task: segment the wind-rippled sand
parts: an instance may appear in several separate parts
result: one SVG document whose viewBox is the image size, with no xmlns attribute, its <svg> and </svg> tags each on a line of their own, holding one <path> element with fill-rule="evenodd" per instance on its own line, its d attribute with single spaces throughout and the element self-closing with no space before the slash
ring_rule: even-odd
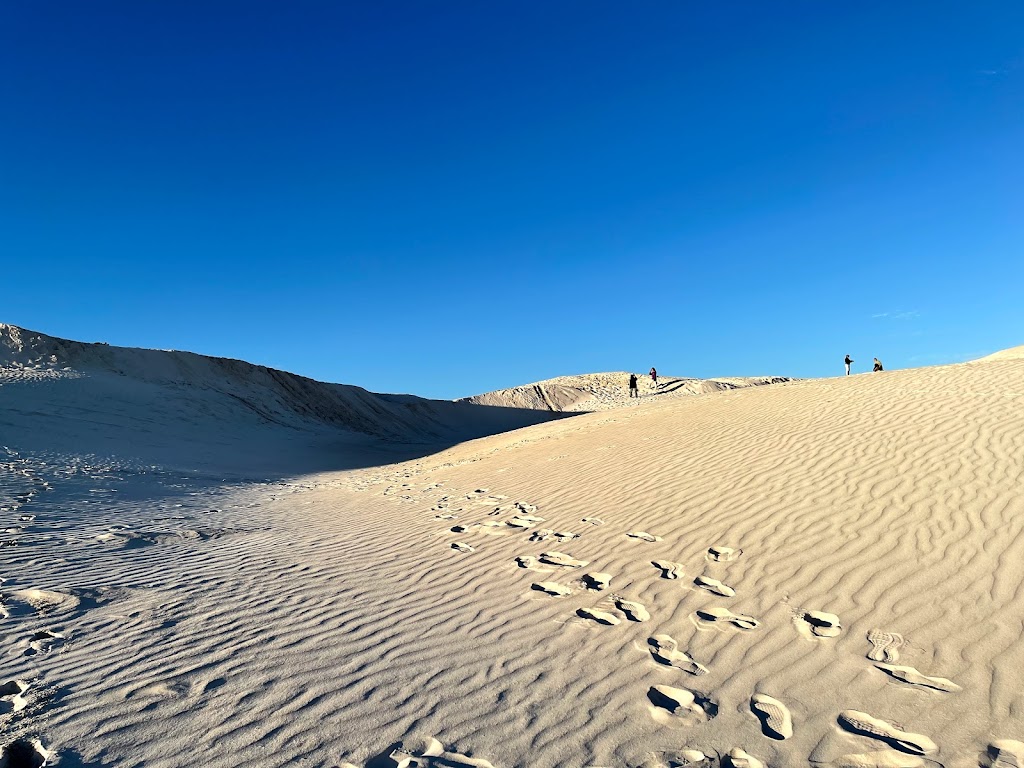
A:
<svg viewBox="0 0 1024 768">
<path fill-rule="evenodd" d="M 580 416 L 473 441 L 408 464 L 265 483 L 199 484 L 187 476 L 55 456 L 0 456 L 3 537 L 2 679 L 27 683 L 0 700 L 0 725 L 27 744 L 36 738 L 55 764 L 139 766 L 430 765 L 560 766 L 720 765 L 1021 765 L 1024 735 L 1024 359 L 1010 357 L 974 363 L 741 389 Z"/>
</svg>

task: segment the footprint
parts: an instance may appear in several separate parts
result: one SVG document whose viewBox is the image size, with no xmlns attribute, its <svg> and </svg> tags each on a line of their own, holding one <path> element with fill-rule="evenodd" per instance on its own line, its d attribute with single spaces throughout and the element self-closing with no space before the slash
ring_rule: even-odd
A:
<svg viewBox="0 0 1024 768">
<path fill-rule="evenodd" d="M 896 748 L 909 753 L 921 755 L 928 754 L 936 751 L 937 747 L 931 739 L 924 735 L 904 731 L 885 721 L 856 710 L 845 710 L 838 717 L 839 723 L 847 729 L 873 737 L 887 742 Z"/>
<path fill-rule="evenodd" d="M 714 546 L 709 548 L 706 557 L 709 561 L 718 562 L 730 562 L 736 559 L 742 554 L 742 550 L 724 546 Z"/>
<path fill-rule="evenodd" d="M 792 719 L 788 708 L 780 701 L 770 696 L 758 693 L 751 696 L 751 708 L 754 713 L 761 721 L 763 734 L 771 738 L 781 740 L 790 738 L 793 734 Z"/>
<path fill-rule="evenodd" d="M 599 518 L 586 517 L 581 520 L 582 522 L 597 526 L 605 524 L 603 520 Z"/>
<path fill-rule="evenodd" d="M 625 600 L 620 597 L 616 597 L 615 601 L 616 607 L 626 615 L 629 620 L 636 622 L 643 622 L 650 619 L 650 614 L 642 604 L 638 602 Z"/>
<path fill-rule="evenodd" d="M 697 609 L 695 615 L 704 622 L 713 623 L 725 622 L 741 630 L 751 630 L 759 627 L 759 622 L 752 617 L 733 613 L 727 609 L 719 607 Z"/>
<path fill-rule="evenodd" d="M 680 578 L 683 574 L 683 565 L 679 563 L 668 561 L 652 561 L 652 565 L 662 571 L 662 578 L 673 580 Z"/>
<path fill-rule="evenodd" d="M 808 611 L 799 616 L 800 627 L 804 634 L 815 637 L 830 638 L 838 636 L 842 631 L 839 617 L 835 614 L 819 611 Z"/>
<path fill-rule="evenodd" d="M 465 553 L 471 553 L 475 551 L 473 547 L 466 543 L 462 542 L 454 542 L 451 544 L 451 548 L 457 551 Z"/>
<path fill-rule="evenodd" d="M 579 608 L 576 613 L 583 618 L 592 620 L 605 625 L 613 626 L 621 623 L 619 618 L 608 612 L 592 608 Z"/>
<path fill-rule="evenodd" d="M 915 668 L 910 666 L 900 666 L 881 663 L 876 663 L 876 667 L 897 679 L 912 685 L 926 687 L 945 692 L 955 692 L 963 689 L 947 678 L 926 676 Z"/>
<path fill-rule="evenodd" d="M 23 654 L 26 656 L 33 656 L 39 654 L 46 654 L 63 644 L 66 638 L 64 634 L 49 630 L 42 630 L 35 633 L 29 638 L 28 647 Z"/>
<path fill-rule="evenodd" d="M 450 520 L 457 519 L 457 516 L 453 514 L 439 514 L 435 515 L 434 519 L 439 520 Z"/>
<path fill-rule="evenodd" d="M 525 569 L 532 569 L 536 567 L 538 560 L 531 556 L 518 556 L 515 560 L 518 566 Z"/>
<path fill-rule="evenodd" d="M 539 558 L 541 562 L 556 566 L 576 568 L 585 567 L 589 561 L 584 561 L 575 559 L 564 553 L 554 551 L 546 552 L 540 554 Z"/>
<path fill-rule="evenodd" d="M 595 572 L 583 575 L 583 582 L 587 588 L 599 591 L 603 591 L 609 587 L 612 576 L 610 574 L 602 572 Z"/>
<path fill-rule="evenodd" d="M 664 634 L 652 636 L 648 641 L 651 654 L 656 661 L 665 665 L 674 667 L 690 674 L 697 676 L 705 675 L 709 672 L 708 668 L 697 662 L 685 652 L 678 650 L 678 644 L 670 635 Z"/>
<path fill-rule="evenodd" d="M 899 649 L 905 644 L 905 640 L 900 634 L 887 632 L 877 629 L 870 629 L 867 633 L 867 639 L 872 645 L 872 650 L 867 654 L 867 658 L 873 661 L 883 661 L 887 663 L 892 663 L 899 660 Z"/>
<path fill-rule="evenodd" d="M 575 533 L 569 532 L 553 532 L 552 536 L 557 539 L 561 543 L 579 538 L 580 538 L 582 534 Z"/>
<path fill-rule="evenodd" d="M 651 534 L 644 531 L 628 532 L 625 536 L 651 543 L 663 540 L 662 537 Z"/>
<path fill-rule="evenodd" d="M 925 761 L 921 758 L 913 755 L 909 755 L 888 749 L 845 755 L 827 764 L 833 768 L 923 768 Z"/>
<path fill-rule="evenodd" d="M 762 761 L 739 748 L 733 748 L 728 754 L 724 764 L 730 768 L 764 768 L 764 764 Z"/>
<path fill-rule="evenodd" d="M 988 746 L 982 764 L 986 768 L 1019 768 L 1024 765 L 1024 742 L 1006 739 L 993 740 Z"/>
<path fill-rule="evenodd" d="M 529 540 L 534 542 L 547 540 L 549 538 L 554 535 L 554 531 L 550 529 L 539 529 L 532 532 Z"/>
<path fill-rule="evenodd" d="M 555 597 L 562 597 L 570 595 L 572 592 L 571 588 L 554 582 L 538 582 L 531 585 L 533 590 L 541 591 Z"/>
<path fill-rule="evenodd" d="M 649 688 L 648 697 L 652 704 L 690 723 L 694 724 L 707 721 L 717 714 L 717 706 L 705 698 L 687 689 L 663 685 L 657 685 Z"/>
<path fill-rule="evenodd" d="M 19 738 L 0 748 L 0 765 L 4 768 L 42 768 L 48 760 L 51 754 L 38 739 L 31 739 Z"/>
<path fill-rule="evenodd" d="M 694 581 L 697 586 L 707 590 L 715 594 L 726 597 L 732 597 L 736 595 L 735 590 L 727 586 L 720 581 L 716 579 L 704 576 L 697 576 Z"/>
<path fill-rule="evenodd" d="M 18 712 L 26 708 L 28 702 L 24 695 L 31 685 L 25 680 L 11 680 L 0 686 L 0 714 L 9 714 Z"/>
</svg>

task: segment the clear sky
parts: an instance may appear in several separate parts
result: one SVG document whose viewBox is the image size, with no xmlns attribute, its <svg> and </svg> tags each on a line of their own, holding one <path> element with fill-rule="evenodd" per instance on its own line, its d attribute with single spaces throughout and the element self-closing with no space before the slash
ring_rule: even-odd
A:
<svg viewBox="0 0 1024 768">
<path fill-rule="evenodd" d="M 877 355 L 890 368 L 958 361 L 1024 341 L 1024 2 L 612 2 L 333 2 L 76 2 L 7 2 L 0 12 L 0 320 L 64 337 L 236 357 L 373 390 L 454 397 L 568 373 L 630 369 L 684 375 L 836 375 L 847 352 L 863 371 Z"/>
</svg>

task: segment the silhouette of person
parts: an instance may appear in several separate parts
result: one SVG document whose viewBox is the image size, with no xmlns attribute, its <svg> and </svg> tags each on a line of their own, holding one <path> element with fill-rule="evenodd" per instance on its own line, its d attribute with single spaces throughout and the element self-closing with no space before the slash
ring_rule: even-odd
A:
<svg viewBox="0 0 1024 768">
<path fill-rule="evenodd" d="M 851 373 L 851 364 L 854 362 L 848 354 L 847 354 L 844 361 L 845 367 L 845 372 L 848 377 Z"/>
<path fill-rule="evenodd" d="M 631 398 L 635 397 L 639 397 L 638 389 L 637 376 L 631 372 L 629 380 L 629 389 Z"/>
<path fill-rule="evenodd" d="M 876 357 L 874 360 L 873 372 L 879 372 L 883 371 L 883 366 L 879 359 Z"/>
</svg>

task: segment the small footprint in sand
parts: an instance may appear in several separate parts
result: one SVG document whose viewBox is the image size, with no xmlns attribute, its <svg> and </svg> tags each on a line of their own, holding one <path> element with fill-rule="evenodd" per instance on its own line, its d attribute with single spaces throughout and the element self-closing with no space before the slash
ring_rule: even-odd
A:
<svg viewBox="0 0 1024 768">
<path fill-rule="evenodd" d="M 936 744 L 927 736 L 902 730 L 894 725 L 863 712 L 852 710 L 845 710 L 838 717 L 839 723 L 849 730 L 869 736 L 889 743 L 896 748 L 913 754 L 922 755 L 929 754 L 937 750 Z"/>
<path fill-rule="evenodd" d="M 582 577 L 584 583 L 587 588 L 599 591 L 603 591 L 609 587 L 612 576 L 610 574 L 602 572 L 596 572 L 587 574 Z"/>
<path fill-rule="evenodd" d="M 674 667 L 690 674 L 697 676 L 705 675 L 709 672 L 708 668 L 697 662 L 685 652 L 678 650 L 678 644 L 670 635 L 664 634 L 652 636 L 648 641 L 653 658 L 661 664 Z"/>
<path fill-rule="evenodd" d="M 694 581 L 694 584 L 715 594 L 726 597 L 734 597 L 736 593 L 734 589 L 728 586 L 716 579 L 704 576 L 697 576 Z"/>
<path fill-rule="evenodd" d="M 716 562 L 730 562 L 736 559 L 741 555 L 743 550 L 724 546 L 714 546 L 709 548 L 706 557 L 709 561 Z"/>
<path fill-rule="evenodd" d="M 65 635 L 51 630 L 40 630 L 35 633 L 29 638 L 28 647 L 23 654 L 26 656 L 33 656 L 39 654 L 46 654 L 63 644 L 66 639 Z"/>
<path fill-rule="evenodd" d="M 898 661 L 900 648 L 905 644 L 905 640 L 901 634 L 886 632 L 880 629 L 870 629 L 867 633 L 867 640 L 872 644 L 872 649 L 867 653 L 867 658 L 873 661 L 883 661 L 887 663 Z"/>
<path fill-rule="evenodd" d="M 651 543 L 661 541 L 662 537 L 651 534 L 644 531 L 628 532 L 626 536 L 631 538 L 640 540 Z"/>
<path fill-rule="evenodd" d="M 27 707 L 28 702 L 24 695 L 31 685 L 25 680 L 10 680 L 0 686 L 0 714 L 9 714 L 19 712 Z"/>
<path fill-rule="evenodd" d="M 652 704 L 693 724 L 707 721 L 717 714 L 717 706 L 707 699 L 687 689 L 663 685 L 657 685 L 649 688 L 648 697 Z"/>
<path fill-rule="evenodd" d="M 435 515 L 434 519 L 441 520 L 450 520 L 457 519 L 457 516 L 453 514 L 439 514 Z"/>
<path fill-rule="evenodd" d="M 1024 745 L 1021 741 L 1006 739 L 1000 739 L 990 742 L 983 758 L 982 765 L 986 768 L 1021 768 L 1024 764 Z"/>
<path fill-rule="evenodd" d="M 528 569 L 532 569 L 536 567 L 538 560 L 531 556 L 518 556 L 515 561 L 520 568 Z"/>
<path fill-rule="evenodd" d="M 672 580 L 680 578 L 683 574 L 683 565 L 679 563 L 668 561 L 652 561 L 652 565 L 662 571 L 661 577 Z"/>
<path fill-rule="evenodd" d="M 926 764 L 922 758 L 888 749 L 845 755 L 827 764 L 833 768 L 923 768 Z"/>
<path fill-rule="evenodd" d="M 725 759 L 724 764 L 730 768 L 764 768 L 764 763 L 760 760 L 742 749 L 738 748 L 734 748 L 728 754 Z"/>
<path fill-rule="evenodd" d="M 18 738 L 0 748 L 0 766 L 7 768 L 42 768 L 48 761 L 52 753 L 44 747 L 39 739 Z"/>
<path fill-rule="evenodd" d="M 877 663 L 876 667 L 894 678 L 912 685 L 931 688 L 943 692 L 955 692 L 963 689 L 947 678 L 926 676 L 914 667 Z"/>
<path fill-rule="evenodd" d="M 793 730 L 791 714 L 787 707 L 779 700 L 767 695 L 758 693 L 751 696 L 751 708 L 754 713 L 761 721 L 763 733 L 770 738 L 781 740 L 790 738 L 793 734 Z"/>
<path fill-rule="evenodd" d="M 602 624 L 611 626 L 618 625 L 621 621 L 618 617 L 611 613 L 594 608 L 584 608 L 582 607 L 577 610 L 577 615 L 583 618 L 598 622 Z"/>
<path fill-rule="evenodd" d="M 454 550 L 465 553 L 471 553 L 475 551 L 474 547 L 464 542 L 453 542 L 450 547 Z"/>
<path fill-rule="evenodd" d="M 588 523 L 595 526 L 603 525 L 604 523 L 603 519 L 590 517 L 586 517 L 581 520 L 581 522 Z"/>
<path fill-rule="evenodd" d="M 752 617 L 733 613 L 727 609 L 719 607 L 710 607 L 706 608 L 698 609 L 695 614 L 699 619 L 709 623 L 717 623 L 722 622 L 730 624 L 735 627 L 742 630 L 751 630 L 759 627 L 759 622 Z"/>
<path fill-rule="evenodd" d="M 798 617 L 798 626 L 805 635 L 824 638 L 835 638 L 843 631 L 838 615 L 821 611 L 806 611 Z"/>
<path fill-rule="evenodd" d="M 540 554 L 539 558 L 541 562 L 561 567 L 568 567 L 575 568 L 584 567 L 590 562 L 576 559 L 567 554 L 555 551 L 545 552 Z"/>
<path fill-rule="evenodd" d="M 554 582 L 539 582 L 531 585 L 533 590 L 541 591 L 555 597 L 564 597 L 570 595 L 572 592 L 571 588 Z"/>
<path fill-rule="evenodd" d="M 640 602 L 626 600 L 616 595 L 615 602 L 616 607 L 626 615 L 629 620 L 636 622 L 643 622 L 650 619 L 650 614 Z"/>
</svg>

